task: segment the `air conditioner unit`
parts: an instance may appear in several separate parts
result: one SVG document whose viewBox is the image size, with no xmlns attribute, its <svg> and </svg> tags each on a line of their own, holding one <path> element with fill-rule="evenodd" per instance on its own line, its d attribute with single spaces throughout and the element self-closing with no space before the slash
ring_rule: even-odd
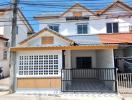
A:
<svg viewBox="0 0 132 100">
<path fill-rule="evenodd" d="M 132 32 L 132 26 L 129 26 L 129 32 Z"/>
</svg>

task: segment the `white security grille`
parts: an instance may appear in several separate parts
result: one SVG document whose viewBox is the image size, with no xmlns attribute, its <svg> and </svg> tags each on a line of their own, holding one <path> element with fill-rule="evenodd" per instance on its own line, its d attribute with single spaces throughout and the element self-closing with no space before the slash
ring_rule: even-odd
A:
<svg viewBox="0 0 132 100">
<path fill-rule="evenodd" d="M 53 75 L 58 75 L 58 55 L 32 55 L 30 56 L 19 56 L 19 60 L 18 71 L 19 75 L 27 75 L 25 76 L 30 75 L 28 76 L 33 75 L 35 76 L 40 75 L 50 75 L 48 76 Z"/>
</svg>

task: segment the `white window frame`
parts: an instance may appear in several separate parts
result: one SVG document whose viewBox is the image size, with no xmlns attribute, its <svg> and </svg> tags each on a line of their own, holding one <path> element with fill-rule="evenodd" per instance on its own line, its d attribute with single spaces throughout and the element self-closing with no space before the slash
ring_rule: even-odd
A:
<svg viewBox="0 0 132 100">
<path fill-rule="evenodd" d="M 107 22 L 106 25 L 106 33 L 108 33 L 107 30 L 107 25 L 108 23 L 111 24 L 112 28 L 111 31 L 112 29 L 112 33 L 114 33 L 113 29 L 114 30 L 113 24 L 116 23 L 118 23 L 118 33 L 119 31 L 119 22 Z"/>
<path fill-rule="evenodd" d="M 77 34 L 80 35 L 84 35 L 89 33 L 89 24 L 87 23 L 77 23 L 76 26 L 77 30 L 76 28 L 77 32 Z M 78 31 L 78 25 L 87 25 L 87 33 L 82 33 L 84 32 L 80 33 Z"/>
</svg>

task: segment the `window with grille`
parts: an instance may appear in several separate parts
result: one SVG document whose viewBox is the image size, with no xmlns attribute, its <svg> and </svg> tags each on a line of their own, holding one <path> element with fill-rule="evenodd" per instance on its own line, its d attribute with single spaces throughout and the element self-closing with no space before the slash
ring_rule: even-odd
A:
<svg viewBox="0 0 132 100">
<path fill-rule="evenodd" d="M 54 75 L 58 75 L 59 71 L 58 66 L 58 55 L 33 55 L 29 56 L 19 56 L 19 60 L 18 71 L 19 75 L 24 75 L 28 76 L 26 75 L 33 76 L 31 75 L 35 76 L 36 74 L 36 76 L 40 75 L 43 76 L 41 75 L 47 76 Z"/>
</svg>

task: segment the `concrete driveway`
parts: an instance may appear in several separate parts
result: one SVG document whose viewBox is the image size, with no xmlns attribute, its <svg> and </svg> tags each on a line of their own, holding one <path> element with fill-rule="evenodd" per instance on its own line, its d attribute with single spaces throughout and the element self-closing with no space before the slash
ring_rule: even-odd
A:
<svg viewBox="0 0 132 100">
<path fill-rule="evenodd" d="M 13 93 L 15 94 L 9 94 L 9 78 L 5 78 L 5 79 L 0 80 L 0 100 L 121 100 L 123 99 L 119 96 L 115 94 L 111 94 L 109 93 L 105 94 L 93 93 L 82 94 L 78 93 L 71 93 L 56 95 L 45 95 L 43 94 L 39 95 L 23 94 Z M 131 98 L 130 100 L 132 100 Z"/>
</svg>

